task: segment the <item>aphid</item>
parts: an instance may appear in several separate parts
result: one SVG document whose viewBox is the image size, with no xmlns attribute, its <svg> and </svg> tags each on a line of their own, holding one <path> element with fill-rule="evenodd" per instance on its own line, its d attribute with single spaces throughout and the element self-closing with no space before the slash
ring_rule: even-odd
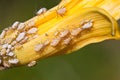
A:
<svg viewBox="0 0 120 80">
<path fill-rule="evenodd" d="M 3 30 L 0 36 L 1 40 L 2 39 L 5 37 L 6 33 L 6 32 L 7 31 Z"/>
<path fill-rule="evenodd" d="M 19 23 L 18 21 L 17 21 L 13 23 L 12 28 L 15 29 L 18 27 Z"/>
<path fill-rule="evenodd" d="M 26 32 L 29 34 L 33 34 L 36 33 L 38 29 L 36 28 L 32 28 Z"/>
<path fill-rule="evenodd" d="M 27 25 L 28 27 L 32 27 L 36 25 L 35 24 L 34 20 L 30 20 L 32 21 L 29 21 Z"/>
<path fill-rule="evenodd" d="M 67 9 L 65 7 L 61 7 L 59 8 L 58 8 L 56 12 L 57 12 L 58 15 L 62 16 L 66 13 Z"/>
<path fill-rule="evenodd" d="M 49 43 L 50 45 L 50 41 L 48 40 L 46 40 L 44 44 L 46 47 Z"/>
<path fill-rule="evenodd" d="M 20 23 L 18 26 L 17 30 L 23 30 L 25 26 L 25 24 L 24 23 Z"/>
<path fill-rule="evenodd" d="M 7 61 L 11 64 L 16 64 L 20 61 L 17 59 L 11 59 Z"/>
<path fill-rule="evenodd" d="M 71 41 L 73 39 L 69 38 L 67 38 L 62 42 L 66 45 L 68 45 Z"/>
<path fill-rule="evenodd" d="M 16 39 L 17 42 L 21 41 L 23 38 L 24 40 L 24 38 L 26 34 L 27 33 L 24 32 L 20 33 Z"/>
<path fill-rule="evenodd" d="M 37 44 L 34 49 L 37 53 L 38 52 L 40 51 L 44 48 L 44 44 Z"/>
<path fill-rule="evenodd" d="M 50 45 L 54 47 L 58 45 L 60 43 L 61 39 L 62 38 L 57 38 L 53 39 Z"/>
<path fill-rule="evenodd" d="M 47 10 L 47 8 L 41 8 L 36 14 L 36 15 L 40 15 L 46 12 Z"/>
<path fill-rule="evenodd" d="M 7 48 L 6 53 L 9 53 L 11 49 L 8 49 Z"/>
<path fill-rule="evenodd" d="M 12 57 L 13 55 L 14 57 L 14 53 L 12 52 L 7 53 L 9 54 L 5 54 Z"/>
<path fill-rule="evenodd" d="M 11 66 L 7 61 L 3 61 L 3 66 L 7 68 L 9 68 Z"/>
<path fill-rule="evenodd" d="M 36 61 L 32 61 L 26 66 L 31 67 L 35 66 L 37 62 Z"/>
<path fill-rule="evenodd" d="M 8 28 L 3 29 L 6 31 L 7 31 L 10 29 Z"/>
<path fill-rule="evenodd" d="M 1 51 L 1 55 L 7 54 L 6 53 L 6 49 L 2 49 Z"/>
<path fill-rule="evenodd" d="M 8 47 L 8 44 L 5 44 L 1 47 L 5 49 Z"/>
<path fill-rule="evenodd" d="M 20 43 L 22 43 L 22 44 L 26 42 L 27 42 L 28 38 L 29 37 L 25 37 Z"/>
<path fill-rule="evenodd" d="M 21 49 L 23 46 L 21 44 L 17 44 L 13 47 L 16 47 L 14 48 L 18 50 Z"/>
<path fill-rule="evenodd" d="M 5 40 L 4 39 L 0 39 L 0 44 L 4 44 L 5 42 Z"/>
<path fill-rule="evenodd" d="M 69 34 L 69 30 L 64 30 L 64 31 L 59 33 L 61 34 L 59 35 L 61 38 L 65 37 Z"/>
<path fill-rule="evenodd" d="M 10 44 L 13 46 L 18 42 L 14 41 Z"/>
<path fill-rule="evenodd" d="M 12 47 L 12 45 L 8 45 L 8 49 L 11 49 Z"/>
<path fill-rule="evenodd" d="M 11 50 L 14 50 L 14 47 L 12 47 Z"/>
<path fill-rule="evenodd" d="M 89 23 L 85 23 L 82 27 L 82 29 L 90 29 L 93 25 L 93 23 L 91 22 L 87 22 Z"/>
<path fill-rule="evenodd" d="M 5 43 L 6 43 L 10 44 L 13 40 L 13 38 L 7 38 L 6 40 L 5 38 Z"/>
<path fill-rule="evenodd" d="M 83 30 L 81 28 L 77 28 L 73 30 L 72 29 L 71 34 L 72 36 L 76 36 Z"/>
</svg>

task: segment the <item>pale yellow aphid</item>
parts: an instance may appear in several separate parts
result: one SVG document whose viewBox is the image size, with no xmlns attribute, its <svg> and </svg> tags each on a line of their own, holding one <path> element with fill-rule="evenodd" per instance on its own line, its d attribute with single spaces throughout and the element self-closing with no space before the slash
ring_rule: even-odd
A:
<svg viewBox="0 0 120 80">
<path fill-rule="evenodd" d="M 5 37 L 6 33 L 6 32 L 7 31 L 3 30 L 0 36 L 1 40 L 2 39 Z"/>
</svg>

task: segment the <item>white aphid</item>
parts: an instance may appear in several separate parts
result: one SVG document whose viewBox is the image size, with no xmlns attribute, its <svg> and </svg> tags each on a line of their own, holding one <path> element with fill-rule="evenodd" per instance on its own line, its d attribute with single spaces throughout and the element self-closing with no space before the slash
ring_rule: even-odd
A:
<svg viewBox="0 0 120 80">
<path fill-rule="evenodd" d="M 57 10 L 57 14 L 62 16 L 66 13 L 67 9 L 64 7 L 62 7 Z"/>
<path fill-rule="evenodd" d="M 10 59 L 7 61 L 11 64 L 16 64 L 20 61 L 17 59 Z"/>
<path fill-rule="evenodd" d="M 8 46 L 8 44 L 4 44 L 3 43 L 2 48 L 6 49 Z"/>
<path fill-rule="evenodd" d="M 12 47 L 12 45 L 8 45 L 8 49 L 11 49 Z"/>
<path fill-rule="evenodd" d="M 1 40 L 2 39 L 5 37 L 6 33 L 6 32 L 7 31 L 3 30 L 0 36 Z"/>
<path fill-rule="evenodd" d="M 20 30 L 24 29 L 25 25 L 24 23 L 20 23 L 18 26 L 17 30 Z"/>
<path fill-rule="evenodd" d="M 39 11 L 35 14 L 40 15 L 46 12 L 47 10 L 47 8 L 43 8 L 39 9 Z"/>
<path fill-rule="evenodd" d="M 39 30 L 36 28 L 31 28 L 30 31 L 29 29 L 27 33 L 29 34 L 33 34 L 37 32 Z"/>
<path fill-rule="evenodd" d="M 34 49 L 37 53 L 38 52 L 40 51 L 44 48 L 44 44 L 37 44 Z"/>
<path fill-rule="evenodd" d="M 5 54 L 12 57 L 13 55 L 14 57 L 14 53 L 12 52 L 7 53 L 9 54 Z"/>
<path fill-rule="evenodd" d="M 36 25 L 35 24 L 34 20 L 30 20 L 32 21 L 29 21 L 27 25 L 28 27 L 32 27 Z"/>
<path fill-rule="evenodd" d="M 61 31 L 59 36 L 63 38 L 64 37 L 65 37 L 69 34 L 69 30 L 64 30 L 62 33 Z"/>
<path fill-rule="evenodd" d="M 64 40 L 64 44 L 67 45 L 71 42 L 72 39 L 70 38 L 68 38 Z"/>
<path fill-rule="evenodd" d="M 53 39 L 50 45 L 54 47 L 58 45 L 60 43 L 61 39 L 62 38 L 57 38 Z"/>
<path fill-rule="evenodd" d="M 38 63 L 36 61 L 32 61 L 26 66 L 31 67 L 32 67 L 36 65 Z"/>
<path fill-rule="evenodd" d="M 19 34 L 16 39 L 17 42 L 21 41 L 23 38 L 24 40 L 24 38 L 26 34 L 27 33 L 23 32 Z"/>
<path fill-rule="evenodd" d="M 7 48 L 6 53 L 9 53 L 11 49 L 8 49 Z"/>
<path fill-rule="evenodd" d="M 92 27 L 93 25 L 93 23 L 92 22 L 88 22 L 82 26 L 82 29 L 88 29 Z"/>
<path fill-rule="evenodd" d="M 81 28 L 77 28 L 71 31 L 71 35 L 76 36 L 83 30 Z"/>
<path fill-rule="evenodd" d="M 18 27 L 19 23 L 18 21 L 17 21 L 13 23 L 12 28 L 15 29 Z"/>
</svg>

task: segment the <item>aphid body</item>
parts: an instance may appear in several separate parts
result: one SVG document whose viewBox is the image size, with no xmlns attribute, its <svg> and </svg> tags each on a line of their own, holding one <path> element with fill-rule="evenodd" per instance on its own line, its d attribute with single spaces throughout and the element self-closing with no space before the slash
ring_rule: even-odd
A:
<svg viewBox="0 0 120 80">
<path fill-rule="evenodd" d="M 47 10 L 47 8 L 42 8 L 35 14 L 40 15 L 46 12 Z"/>
<path fill-rule="evenodd" d="M 57 9 L 57 14 L 61 16 L 62 16 L 66 13 L 67 9 L 64 7 L 60 7 L 62 8 Z"/>
<path fill-rule="evenodd" d="M 37 62 L 36 61 L 32 61 L 26 66 L 31 67 L 35 66 Z"/>
<path fill-rule="evenodd" d="M 83 30 L 81 28 L 77 28 L 73 30 L 72 29 L 71 34 L 72 36 L 76 36 Z"/>
<path fill-rule="evenodd" d="M 34 49 L 37 53 L 38 52 L 40 51 L 44 48 L 44 44 L 37 44 Z"/>
<path fill-rule="evenodd" d="M 65 31 L 61 32 L 59 36 L 62 38 L 67 36 L 69 34 L 69 30 L 63 30 Z"/>
<path fill-rule="evenodd" d="M 60 42 L 61 40 L 61 38 L 57 38 L 53 39 L 50 45 L 53 47 L 57 46 Z"/>
</svg>

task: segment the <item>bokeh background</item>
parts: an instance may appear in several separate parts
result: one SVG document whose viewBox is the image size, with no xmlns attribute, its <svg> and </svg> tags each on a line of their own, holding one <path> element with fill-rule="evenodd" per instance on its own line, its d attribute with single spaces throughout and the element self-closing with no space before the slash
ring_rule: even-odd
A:
<svg viewBox="0 0 120 80">
<path fill-rule="evenodd" d="M 0 71 L 0 80 L 120 80 L 120 41 L 110 40 L 108 40 L 103 42 L 95 44 L 91 44 L 81 49 L 80 50 L 68 55 L 64 55 L 52 57 L 50 58 L 44 59 L 38 62 L 38 63 L 39 64 L 32 68 L 29 68 L 25 66 L 15 68 L 3 71 Z M 56 5 L 61 1 L 59 0 L 0 0 L 0 30 L 1 32 L 3 28 L 10 26 L 13 22 L 17 20 L 23 22 L 21 21 L 25 21 L 35 16 L 36 11 L 40 9 L 42 7 L 50 8 Z"/>
</svg>

